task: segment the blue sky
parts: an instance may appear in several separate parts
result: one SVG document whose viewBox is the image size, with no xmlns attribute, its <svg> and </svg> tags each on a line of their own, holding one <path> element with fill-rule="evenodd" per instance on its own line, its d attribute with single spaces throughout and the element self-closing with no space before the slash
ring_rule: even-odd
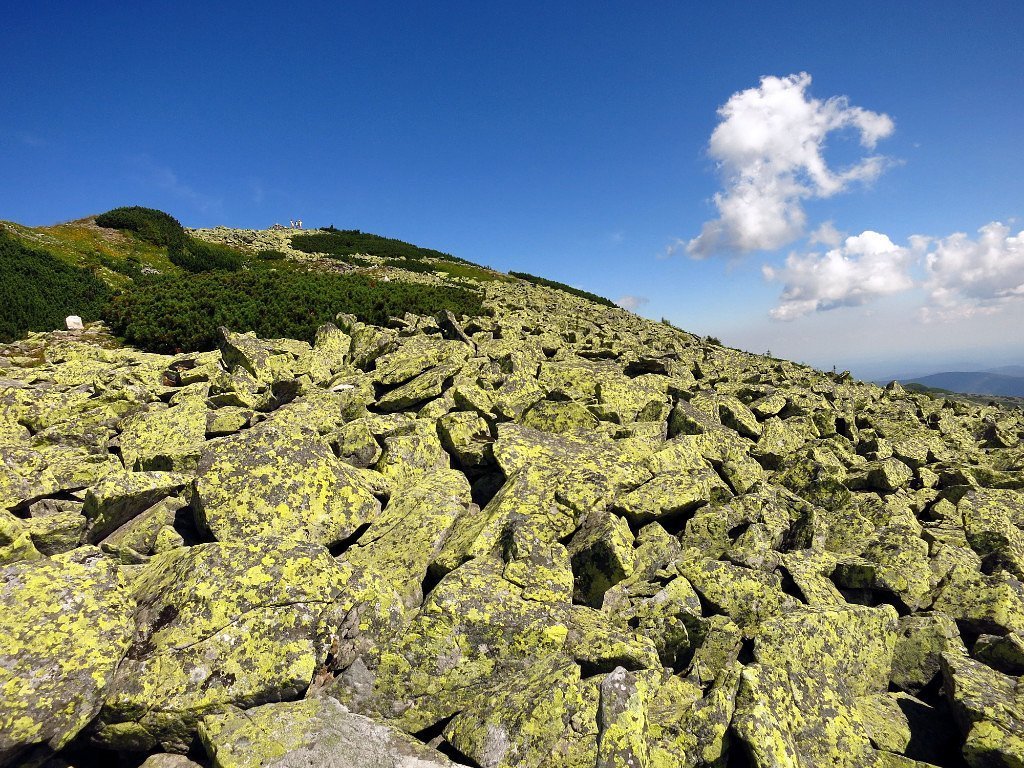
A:
<svg viewBox="0 0 1024 768">
<path fill-rule="evenodd" d="M 735 345 L 871 377 L 1024 362 L 1024 64 L 1024 3 L 1006 2 L 809 3 L 444 3 L 172 4 L 32 3 L 7 18 L 0 34 L 0 218 L 38 225 L 71 219 L 128 203 L 166 209 L 188 226 L 265 227 L 291 218 L 392 235 L 500 268 L 534 272 L 634 304 L 638 312 Z"/>
</svg>

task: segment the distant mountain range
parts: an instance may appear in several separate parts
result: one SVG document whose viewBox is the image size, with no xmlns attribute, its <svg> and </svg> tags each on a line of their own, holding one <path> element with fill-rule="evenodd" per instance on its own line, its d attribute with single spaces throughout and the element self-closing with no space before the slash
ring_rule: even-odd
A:
<svg viewBox="0 0 1024 768">
<path fill-rule="evenodd" d="M 974 371 L 942 372 L 920 377 L 900 380 L 901 384 L 916 384 L 935 389 L 941 389 L 959 393 L 1014 397 L 1024 397 L 1024 365 L 1011 365 L 984 371 Z"/>
</svg>

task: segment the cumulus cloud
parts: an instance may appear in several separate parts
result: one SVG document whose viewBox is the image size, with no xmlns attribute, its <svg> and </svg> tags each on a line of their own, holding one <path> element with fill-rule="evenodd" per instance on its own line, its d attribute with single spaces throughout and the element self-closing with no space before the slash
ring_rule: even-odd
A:
<svg viewBox="0 0 1024 768">
<path fill-rule="evenodd" d="M 709 153 L 717 162 L 726 188 L 713 197 L 720 217 L 705 223 L 699 236 L 689 241 L 685 249 L 692 257 L 701 258 L 720 252 L 733 253 L 780 248 L 803 235 L 806 225 L 803 200 L 828 197 L 847 189 L 851 183 L 873 181 L 887 165 L 883 156 L 869 155 L 845 169 L 832 170 L 825 161 L 823 152 L 828 134 L 847 128 L 857 131 L 861 146 L 870 151 L 895 129 L 890 116 L 850 105 L 846 97 L 838 96 L 824 101 L 807 96 L 812 76 L 802 73 L 785 77 L 763 76 L 759 86 L 736 93 L 718 111 L 721 120 L 710 138 Z"/>
<path fill-rule="evenodd" d="M 931 241 L 925 264 L 927 277 L 924 286 L 931 304 L 922 310 L 922 318 L 926 320 L 956 319 L 998 311 L 1008 302 L 1024 299 L 1024 230 L 1014 235 L 1009 227 L 999 222 L 992 222 L 979 229 L 977 238 L 973 239 L 964 233 L 957 233 L 945 238 Z"/>
<path fill-rule="evenodd" d="M 859 306 L 874 298 L 908 290 L 915 284 L 908 271 L 918 256 L 913 246 L 909 248 L 897 246 L 886 235 L 869 230 L 847 238 L 843 244 L 823 254 L 789 254 L 782 269 L 765 266 L 762 271 L 767 279 L 783 282 L 784 286 L 779 305 L 770 311 L 771 317 L 778 320 L 790 320 L 817 311 L 825 311 L 843 306 Z"/>
<path fill-rule="evenodd" d="M 631 311 L 635 311 L 640 307 L 650 302 L 649 299 L 643 296 L 631 295 L 626 294 L 620 297 L 615 302 L 618 306 Z"/>
</svg>

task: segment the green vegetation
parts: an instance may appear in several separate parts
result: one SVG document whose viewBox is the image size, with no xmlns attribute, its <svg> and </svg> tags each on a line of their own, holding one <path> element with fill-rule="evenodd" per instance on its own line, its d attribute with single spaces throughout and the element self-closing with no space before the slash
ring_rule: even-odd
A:
<svg viewBox="0 0 1024 768">
<path fill-rule="evenodd" d="M 31 331 L 51 330 L 64 327 L 65 316 L 78 314 L 85 320 L 97 319 L 110 294 L 107 286 L 89 270 L 67 264 L 49 252 L 28 247 L 0 228 L 0 341 L 12 341 Z"/>
<path fill-rule="evenodd" d="M 447 309 L 458 315 L 478 315 L 481 310 L 481 295 L 461 288 L 433 286 L 399 282 L 382 283 L 362 274 L 339 275 L 287 271 L 277 272 L 204 273 L 195 275 L 162 277 L 137 285 L 114 298 L 103 315 L 114 331 L 136 346 L 152 351 L 189 351 L 213 349 L 218 343 L 217 328 L 222 325 L 238 331 L 254 331 L 262 338 L 285 337 L 312 341 L 318 326 L 342 312 L 352 313 L 365 322 L 382 325 L 391 317 L 409 312 L 431 316 Z"/>
<path fill-rule="evenodd" d="M 286 259 L 286 254 L 282 251 L 274 249 L 265 249 L 257 252 L 255 257 L 259 260 L 266 261 L 278 261 Z"/>
<path fill-rule="evenodd" d="M 168 250 L 171 262 L 190 272 L 196 273 L 214 270 L 236 271 L 242 267 L 242 258 L 239 252 L 223 244 L 208 242 L 189 237 L 188 245 L 181 251 Z"/>
<path fill-rule="evenodd" d="M 172 263 L 194 273 L 212 270 L 236 271 L 242 267 L 241 254 L 228 246 L 210 243 L 190 237 L 179 222 L 167 213 L 154 209 L 136 206 L 113 209 L 96 217 L 97 226 L 130 231 L 142 239 L 155 245 L 167 248 L 168 256 Z"/>
<path fill-rule="evenodd" d="M 406 258 L 416 260 L 421 260 L 426 258 L 460 262 L 464 260 L 436 250 L 419 247 L 403 241 L 363 232 L 359 230 L 338 230 L 332 226 L 315 233 L 293 235 L 292 246 L 297 249 L 309 253 L 323 253 L 345 261 L 350 261 L 345 258 L 360 254 L 376 256 L 388 259 Z"/>
<path fill-rule="evenodd" d="M 137 206 L 114 208 L 96 217 L 96 224 L 101 227 L 132 231 L 144 240 L 159 246 L 182 249 L 186 246 L 188 237 L 179 221 L 168 214 L 159 210 Z"/>
<path fill-rule="evenodd" d="M 589 300 L 595 303 L 610 307 L 617 306 L 610 300 L 592 293 L 579 289 L 573 287 L 563 283 L 543 278 L 527 273 L 511 271 L 508 273 L 513 276 L 530 282 L 539 285 L 560 290 L 567 293 Z"/>
<path fill-rule="evenodd" d="M 508 281 L 508 277 L 504 275 L 468 262 L 444 262 L 439 264 L 411 259 L 385 259 L 382 266 L 401 269 L 419 273 L 425 273 L 442 272 L 453 278 L 465 278 L 479 282 L 498 281 Z"/>
<path fill-rule="evenodd" d="M 418 273 L 431 273 L 438 269 L 436 265 L 426 262 L 408 259 L 385 259 L 381 265 L 387 267 L 396 268 Z"/>
<path fill-rule="evenodd" d="M 144 240 L 130 231 L 107 229 L 96 226 L 91 218 L 43 227 L 27 227 L 9 222 L 2 222 L 3 229 L 27 247 L 44 250 L 69 265 L 86 268 L 113 288 L 122 287 L 145 273 L 174 272 L 176 267 L 168 260 L 167 249 Z"/>
</svg>

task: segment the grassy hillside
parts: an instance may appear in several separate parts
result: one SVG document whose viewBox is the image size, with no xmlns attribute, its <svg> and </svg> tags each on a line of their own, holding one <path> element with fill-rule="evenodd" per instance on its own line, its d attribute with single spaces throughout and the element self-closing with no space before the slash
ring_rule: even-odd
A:
<svg viewBox="0 0 1024 768">
<path fill-rule="evenodd" d="M 96 226 L 95 218 L 92 217 L 44 227 L 29 227 L 11 222 L 0 222 L 0 229 L 29 247 L 46 251 L 70 265 L 87 268 L 112 287 L 122 287 L 143 274 L 172 272 L 177 269 L 169 260 L 166 249 L 143 240 L 132 233 Z"/>
<path fill-rule="evenodd" d="M 86 268 L 74 266 L 43 250 L 30 247 L 0 229 L 0 341 L 5 342 L 18 338 L 28 331 L 41 331 L 63 326 L 65 317 L 74 313 L 87 320 L 96 319 L 109 299 L 109 290 L 104 282 Z"/>
</svg>

